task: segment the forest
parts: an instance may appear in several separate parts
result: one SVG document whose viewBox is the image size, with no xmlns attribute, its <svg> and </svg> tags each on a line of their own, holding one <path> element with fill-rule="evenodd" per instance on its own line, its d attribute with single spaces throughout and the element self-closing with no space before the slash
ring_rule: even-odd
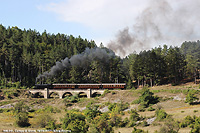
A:
<svg viewBox="0 0 200 133">
<path fill-rule="evenodd" d="M 0 24 L 0 86 L 6 86 L 10 83 L 16 83 L 20 86 L 31 87 L 36 83 L 105 83 L 123 82 L 127 83 L 127 88 L 137 87 L 141 85 L 146 86 L 144 85 L 152 86 L 170 83 L 175 85 L 188 80 L 196 82 L 196 80 L 200 75 L 200 41 L 189 42 L 183 42 L 180 47 L 163 45 L 158 47 L 136 53 L 133 48 L 133 52 L 124 58 L 115 55 L 113 51 L 103 46 L 103 43 L 98 47 L 94 40 L 89 40 L 81 38 L 81 36 L 75 37 L 73 35 L 59 34 L 51 34 L 46 32 L 40 33 L 38 31 L 34 30 L 19 29 L 17 26 L 13 27 L 6 27 Z M 83 65 L 71 65 L 65 68 L 62 68 L 62 71 L 56 71 L 55 75 L 41 78 L 36 82 L 36 78 L 44 73 L 49 73 L 52 69 L 53 66 L 62 62 L 67 57 L 72 64 L 72 59 L 81 57 L 77 55 L 86 55 L 86 49 L 92 50 L 95 49 L 102 49 L 104 54 L 112 55 L 105 62 L 105 58 L 101 58 L 93 57 L 92 60 L 87 60 Z M 91 56 L 87 53 L 87 57 Z"/>
</svg>

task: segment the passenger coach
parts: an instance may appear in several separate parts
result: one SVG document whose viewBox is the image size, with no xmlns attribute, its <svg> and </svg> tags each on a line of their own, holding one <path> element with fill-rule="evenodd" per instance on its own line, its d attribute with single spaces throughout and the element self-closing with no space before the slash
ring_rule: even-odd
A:
<svg viewBox="0 0 200 133">
<path fill-rule="evenodd" d="M 66 84 L 62 83 L 64 84 L 37 84 L 35 85 L 35 89 L 42 89 L 46 88 L 53 89 L 124 89 L 126 85 L 125 83 L 111 83 L 95 84 Z"/>
</svg>

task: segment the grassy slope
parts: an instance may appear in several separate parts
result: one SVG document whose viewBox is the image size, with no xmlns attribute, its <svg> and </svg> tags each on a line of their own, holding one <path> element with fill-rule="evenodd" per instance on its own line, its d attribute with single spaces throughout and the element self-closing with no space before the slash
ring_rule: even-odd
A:
<svg viewBox="0 0 200 133">
<path fill-rule="evenodd" d="M 195 105 L 191 106 L 185 103 L 184 104 L 184 100 L 179 101 L 177 100 L 173 100 L 174 97 L 177 96 L 183 99 L 185 98 L 184 90 L 191 89 L 198 89 L 198 85 L 196 85 L 192 83 L 189 83 L 180 85 L 176 86 L 173 86 L 169 85 L 157 86 L 149 89 L 156 95 L 166 100 L 160 101 L 157 105 L 153 105 L 154 109 L 156 106 L 160 106 L 165 109 L 165 111 L 169 114 L 173 115 L 174 118 L 178 120 L 182 120 L 185 116 L 189 115 L 194 116 L 192 115 L 200 116 L 200 105 Z M 116 102 L 117 102 L 121 101 L 130 103 L 138 98 L 140 89 L 136 90 L 123 90 L 121 91 L 115 90 L 115 94 L 110 93 L 105 95 L 105 97 L 103 97 L 88 99 L 84 98 L 78 103 L 77 103 L 70 107 L 67 108 L 70 109 L 76 108 L 80 109 L 83 109 L 88 103 L 92 101 L 95 103 Z M 47 99 L 21 98 L 15 98 L 11 100 L 8 99 L 0 101 L 0 105 L 4 105 L 6 104 L 13 103 L 13 104 L 19 101 L 19 100 L 23 100 L 31 107 L 37 108 L 41 108 L 49 104 L 50 105 L 58 108 L 62 110 L 61 113 L 53 113 L 49 115 L 51 115 L 56 119 L 58 123 L 65 113 L 64 109 L 65 107 L 63 100 L 59 99 Z M 0 113 L 0 129 L 22 129 L 24 128 L 19 128 L 14 125 L 14 116 L 12 116 L 12 114 L 8 112 L 3 112 L 5 113 Z M 152 126 L 144 127 L 140 127 L 141 129 L 148 130 L 150 133 L 156 131 L 154 130 L 159 130 L 160 126 L 156 126 L 150 125 Z M 114 132 L 128 133 L 132 131 L 132 128 L 119 128 L 114 130 L 116 131 Z M 154 115 L 156 113 L 153 111 L 147 111 L 143 112 L 138 113 L 143 116 L 150 117 Z M 188 132 L 191 130 L 188 128 L 184 128 L 186 129 L 181 129 L 181 132 Z M 30 118 L 30 123 L 34 123 L 33 118 Z M 131 105 L 132 108 L 137 108 L 137 105 Z M 128 116 L 128 112 L 127 114 L 126 112 L 124 117 Z M 198 97 L 200 97 L 200 94 L 198 94 Z M 194 110 L 198 110 L 195 113 Z M 27 128 L 30 129 L 35 129 L 33 128 Z M 34 118 L 34 114 L 32 114 L 33 116 Z"/>
</svg>

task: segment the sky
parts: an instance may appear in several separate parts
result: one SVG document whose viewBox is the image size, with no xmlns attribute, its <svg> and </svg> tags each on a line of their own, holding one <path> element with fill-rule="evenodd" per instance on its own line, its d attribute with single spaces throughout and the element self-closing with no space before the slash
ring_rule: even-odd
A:
<svg viewBox="0 0 200 133">
<path fill-rule="evenodd" d="M 200 8 L 199 10 L 200 2 L 196 0 L 121 0 L 1 0 L 0 17 L 0 24 L 6 27 L 11 26 L 16 26 L 22 29 L 30 29 L 39 31 L 41 34 L 45 29 L 48 33 L 55 34 L 60 33 L 70 35 L 77 37 L 80 36 L 89 40 L 94 40 L 98 46 L 102 42 L 104 46 L 107 46 L 115 51 L 119 55 L 124 56 L 134 51 L 138 51 L 152 48 L 163 44 L 176 45 L 180 46 L 183 41 L 197 41 L 200 34 L 198 30 L 200 25 Z"/>
</svg>

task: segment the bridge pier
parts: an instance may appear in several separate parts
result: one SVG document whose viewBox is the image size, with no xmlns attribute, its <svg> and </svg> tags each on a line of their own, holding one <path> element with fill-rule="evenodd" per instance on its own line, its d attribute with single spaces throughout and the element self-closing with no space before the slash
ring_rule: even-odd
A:
<svg viewBox="0 0 200 133">
<path fill-rule="evenodd" d="M 89 88 L 88 90 L 87 88 L 87 98 L 91 98 L 92 92 L 93 91 Z"/>
<path fill-rule="evenodd" d="M 47 99 L 49 98 L 49 90 L 50 89 L 46 88 L 44 90 L 44 98 Z"/>
<path fill-rule="evenodd" d="M 59 93 L 59 98 L 62 99 L 63 93 Z"/>
</svg>

